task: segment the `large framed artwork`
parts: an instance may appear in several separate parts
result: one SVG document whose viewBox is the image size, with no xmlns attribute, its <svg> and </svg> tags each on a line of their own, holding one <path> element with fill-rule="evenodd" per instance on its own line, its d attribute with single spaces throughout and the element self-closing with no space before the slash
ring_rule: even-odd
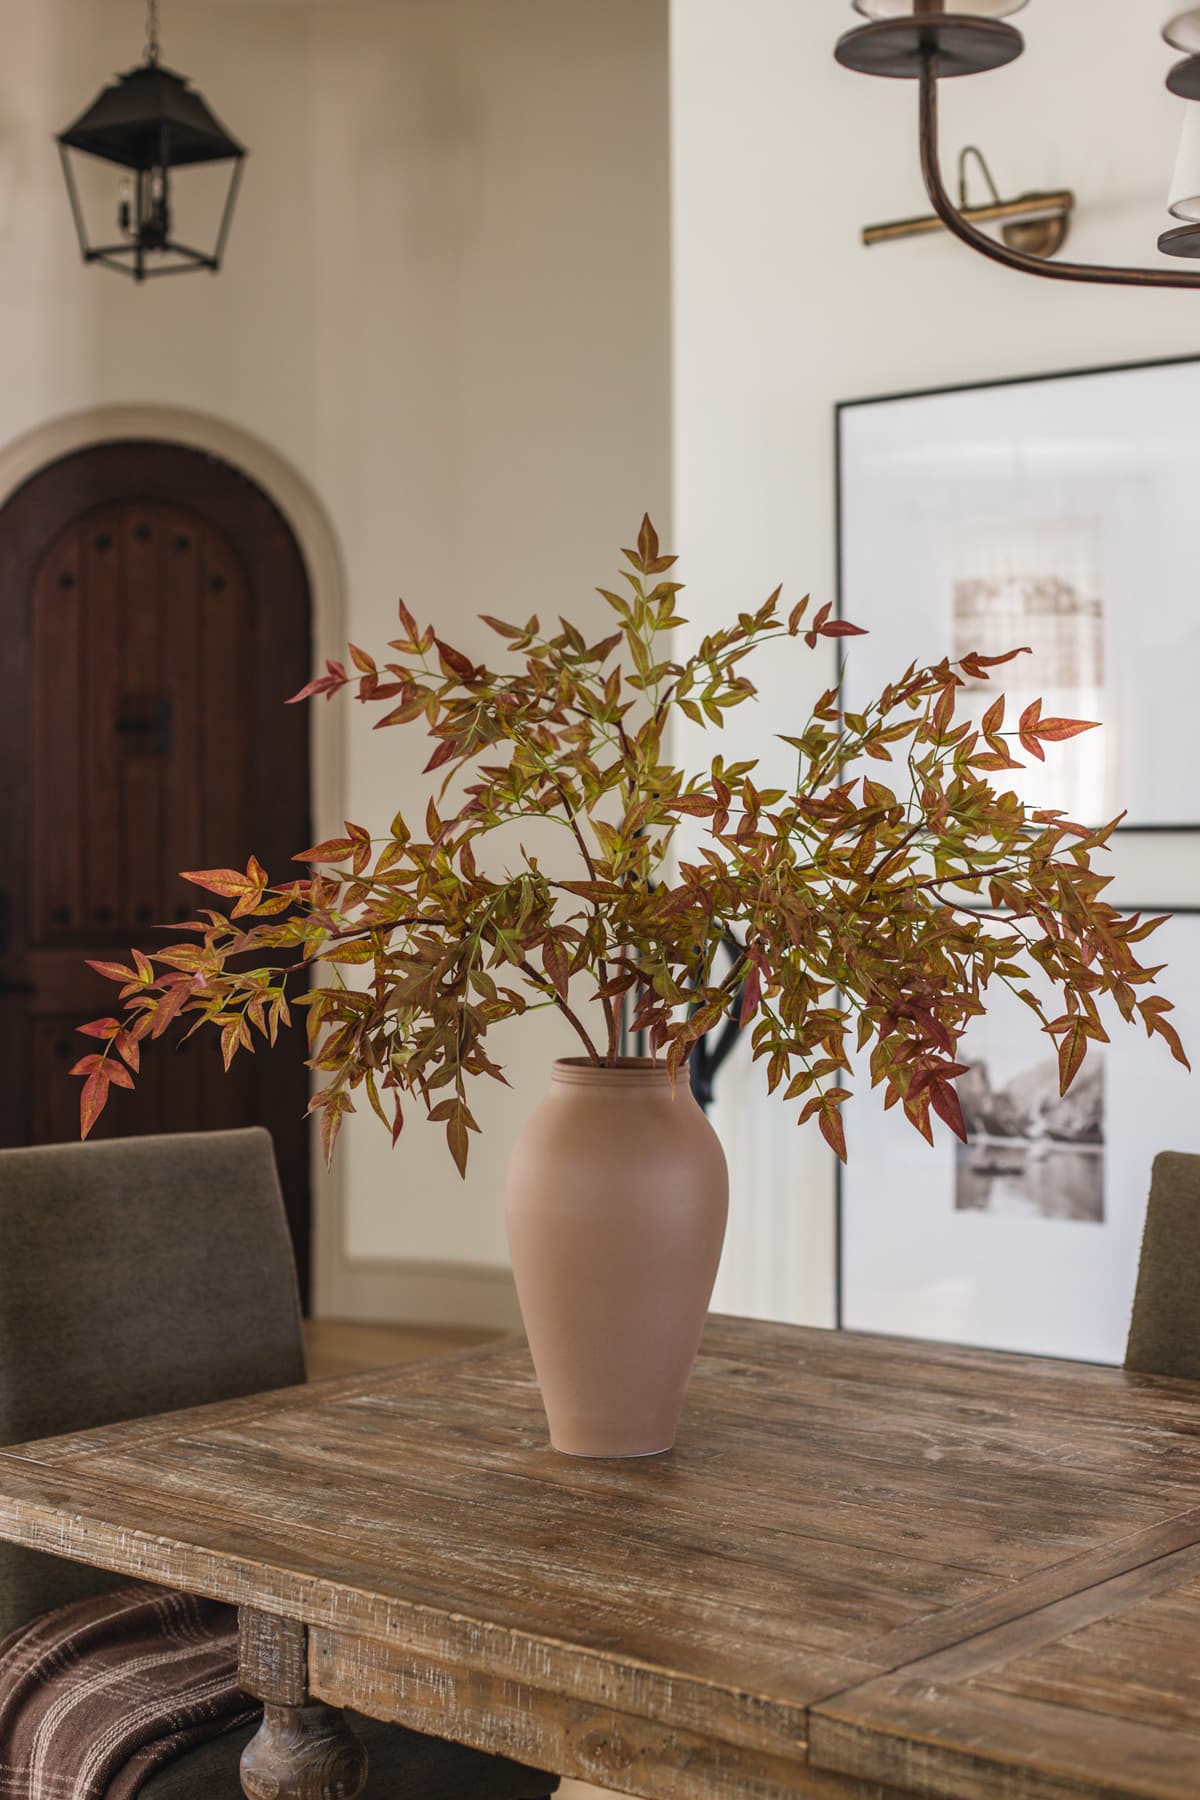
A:
<svg viewBox="0 0 1200 1800">
<path fill-rule="evenodd" d="M 1102 720 L 1102 728 L 1051 750 L 1045 763 L 1010 781 L 1021 796 L 1093 824 L 1127 814 L 1103 865 L 1115 906 L 1172 915 L 1154 942 L 1175 1021 L 1200 1067 L 1200 770 L 1195 721 L 1200 715 L 1200 573 L 1193 547 L 1200 492 L 1200 360 L 1190 359 L 845 404 L 838 409 L 839 608 L 870 635 L 847 641 L 842 696 L 850 709 L 910 664 L 1028 645 L 1032 651 L 965 698 L 979 712 L 1003 690 L 1012 716 L 1039 695 L 1047 713 Z M 1162 1148 L 1200 1153 L 1200 1092 L 1162 1047 L 1117 1019 L 1065 1099 L 1059 1096 L 1053 1047 L 1041 1038 L 1033 1014 L 1001 988 L 963 1041 L 960 1091 L 971 1142 L 962 1147 L 941 1127 L 933 1150 L 858 1077 L 845 1117 L 850 1162 L 839 1176 L 838 1318 L 844 1326 L 1117 1364 L 1124 1352 L 1152 1160 Z"/>
<path fill-rule="evenodd" d="M 1083 1069 L 1065 1097 L 1059 1096 L 1056 1054 L 1028 1008 L 1002 988 L 991 991 L 989 1010 L 964 1036 L 960 1059 L 969 1070 L 957 1083 L 971 1140 L 964 1146 L 939 1124 L 932 1149 L 905 1121 L 898 1107 L 886 1113 L 864 1070 L 849 1081 L 856 1094 L 844 1110 L 849 1162 L 839 1173 L 840 1321 L 845 1327 L 1117 1364 L 1123 1359 L 1153 1157 L 1163 1149 L 1200 1153 L 1200 1110 L 1195 1079 L 1171 1058 L 1165 1046 L 1111 1012 L 1105 1020 L 1111 1042 L 1091 1047 Z M 1200 1063 L 1200 912 L 1174 913 L 1154 938 L 1155 960 L 1169 964 L 1161 988 L 1176 1004 L 1172 1020 Z"/>
<path fill-rule="evenodd" d="M 1125 809 L 1128 829 L 1171 831 L 1200 826 L 1200 769 L 1194 727 L 1200 684 L 1200 561 L 1196 554 L 1196 520 L 1200 513 L 1200 359 L 1069 374 L 844 404 L 838 408 L 839 588 L 842 613 L 870 634 L 853 641 L 844 666 L 846 705 L 873 693 L 912 661 L 1030 646 L 1032 654 L 1003 669 L 1004 688 L 1018 707 L 1040 695 L 1046 713 L 1100 719 L 1104 728 L 1075 739 L 1030 778 L 1041 804 L 1059 806 L 1083 822 L 1098 823 Z M 996 689 L 980 683 L 979 710 Z"/>
</svg>

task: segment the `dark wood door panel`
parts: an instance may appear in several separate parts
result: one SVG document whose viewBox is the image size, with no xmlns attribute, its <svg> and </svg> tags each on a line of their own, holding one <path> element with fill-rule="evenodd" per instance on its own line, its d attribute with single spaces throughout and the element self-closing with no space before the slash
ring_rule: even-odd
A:
<svg viewBox="0 0 1200 1800">
<path fill-rule="evenodd" d="M 0 624 L 10 649 L 0 670 L 0 821 L 8 880 L 0 901 L 0 1143 L 60 1141 L 78 1134 L 78 1085 L 69 1068 L 89 1047 L 77 1025 L 114 1009 L 115 989 L 85 966 L 88 958 L 125 960 L 133 944 L 151 951 L 169 927 L 215 901 L 181 879 L 182 869 L 244 864 L 252 850 L 277 875 L 309 835 L 306 710 L 282 704 L 307 678 L 310 658 L 308 578 L 290 529 L 266 496 L 226 464 L 176 446 L 121 443 L 79 453 L 36 475 L 0 512 Z M 106 1136 L 264 1124 L 273 1131 L 302 1273 L 308 1254 L 307 1085 L 302 1037 L 296 1032 L 278 1058 L 241 1058 L 226 1076 L 215 1037 L 149 1046 L 135 1094 L 115 1090 L 97 1131 Z"/>
</svg>

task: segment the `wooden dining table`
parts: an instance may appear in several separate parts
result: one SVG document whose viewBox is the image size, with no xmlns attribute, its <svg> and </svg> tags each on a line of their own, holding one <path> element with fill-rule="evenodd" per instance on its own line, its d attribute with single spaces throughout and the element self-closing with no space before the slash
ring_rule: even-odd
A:
<svg viewBox="0 0 1200 1800">
<path fill-rule="evenodd" d="M 0 1537 L 239 1606 L 242 1686 L 265 1702 L 264 1727 L 246 1755 L 246 1793 L 295 1800 L 355 1792 L 363 1753 L 342 1708 L 389 1720 L 650 1800 L 770 1800 L 789 1794 L 825 1800 L 1196 1800 L 1200 1793 L 1200 1385 L 1091 1366 L 872 1336 L 717 1318 L 708 1327 L 674 1451 L 639 1461 L 575 1461 L 550 1449 L 528 1352 L 520 1341 L 12 1448 L 0 1455 Z"/>
</svg>

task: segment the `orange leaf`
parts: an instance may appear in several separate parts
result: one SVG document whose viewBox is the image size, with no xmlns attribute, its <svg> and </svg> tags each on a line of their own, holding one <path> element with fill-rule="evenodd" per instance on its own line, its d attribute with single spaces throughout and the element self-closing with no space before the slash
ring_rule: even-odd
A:
<svg viewBox="0 0 1200 1800">
<path fill-rule="evenodd" d="M 80 1103 L 80 1139 L 86 1139 L 104 1108 L 108 1093 L 108 1081 L 104 1072 L 97 1070 L 88 1076 L 83 1088 Z"/>
<path fill-rule="evenodd" d="M 844 1165 L 847 1161 L 847 1150 L 843 1123 L 838 1105 L 830 1096 L 825 1096 L 822 1100 L 819 1117 L 819 1124 L 822 1136 Z"/>
<path fill-rule="evenodd" d="M 401 598 L 398 603 L 398 612 L 401 625 L 407 644 L 415 648 L 419 644 L 420 632 L 417 622 Z"/>
<path fill-rule="evenodd" d="M 569 961 L 565 948 L 558 938 L 550 936 L 543 943 L 541 952 L 543 967 L 561 999 L 566 1000 L 568 995 Z"/>
<path fill-rule="evenodd" d="M 461 1177 L 465 1177 L 468 1158 L 468 1131 L 464 1113 L 465 1109 L 459 1106 L 447 1121 L 446 1130 L 448 1145 Z"/>
<path fill-rule="evenodd" d="M 181 878 L 193 884 L 226 897 L 235 897 L 245 893 L 249 884 L 245 873 L 230 869 L 212 869 L 197 871 L 181 871 Z"/>
<path fill-rule="evenodd" d="M 76 1028 L 80 1034 L 105 1040 L 114 1039 L 121 1030 L 121 1022 L 115 1018 L 102 1018 L 85 1024 Z"/>
<path fill-rule="evenodd" d="M 1088 1041 L 1088 1035 L 1083 1019 L 1075 1019 L 1061 1038 L 1058 1048 L 1060 1080 L 1060 1092 L 1065 1095 L 1085 1058 Z"/>
<path fill-rule="evenodd" d="M 1078 720 L 1060 717 L 1039 719 L 1034 729 L 1038 739 L 1045 741 L 1065 741 L 1092 729 L 1098 728 L 1099 722 Z"/>
<path fill-rule="evenodd" d="M 1045 760 L 1044 753 L 1037 739 L 1036 732 L 1040 717 L 1041 705 L 1040 699 L 1036 699 L 1022 713 L 1019 723 L 1019 740 L 1024 749 L 1039 760 Z"/>
<path fill-rule="evenodd" d="M 308 863 L 341 861 L 353 853 L 355 846 L 354 840 L 347 837 L 326 840 L 295 855 L 292 859 Z"/>
<path fill-rule="evenodd" d="M 137 980 L 137 971 L 118 963 L 85 959 L 89 966 L 108 979 L 124 983 Z"/>
</svg>

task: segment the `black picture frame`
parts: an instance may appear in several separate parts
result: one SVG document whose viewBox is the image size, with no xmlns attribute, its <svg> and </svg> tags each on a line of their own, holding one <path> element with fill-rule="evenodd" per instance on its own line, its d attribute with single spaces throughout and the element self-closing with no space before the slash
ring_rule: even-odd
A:
<svg viewBox="0 0 1200 1800">
<path fill-rule="evenodd" d="M 844 530 L 845 526 L 844 425 L 846 415 L 870 407 L 995 390 L 1002 390 L 1184 367 L 1200 368 L 1200 354 L 1081 366 L 1064 370 L 1041 371 L 1015 376 L 915 388 L 861 396 L 834 403 L 834 487 L 835 617 L 844 620 L 845 580 Z M 1118 827 L 1121 835 L 1174 836 L 1200 831 L 1200 818 L 1189 822 L 1129 822 Z M 842 677 L 848 652 L 844 643 L 838 644 L 838 676 Z"/>
<path fill-rule="evenodd" d="M 847 415 L 867 407 L 1000 388 L 1009 388 L 1166 369 L 1200 367 L 1200 355 L 1180 356 L 1089 365 L 1000 378 L 898 390 L 855 397 L 834 404 L 833 428 L 835 498 L 834 515 L 835 616 L 845 619 L 845 423 Z M 834 1304 L 835 1326 L 845 1329 L 847 1262 L 846 1223 L 846 1171 L 840 1162 L 835 1163 Z M 1193 838 L 1200 829 L 1200 822 L 1135 821 L 1118 827 L 1118 835 L 1124 840 Z M 1142 903 L 1121 899 L 1121 912 L 1169 913 L 1183 918 L 1200 916 L 1200 904 Z M 845 642 L 838 642 L 838 677 L 843 677 L 847 652 Z M 862 1103 L 860 1095 L 850 1105 Z"/>
</svg>

